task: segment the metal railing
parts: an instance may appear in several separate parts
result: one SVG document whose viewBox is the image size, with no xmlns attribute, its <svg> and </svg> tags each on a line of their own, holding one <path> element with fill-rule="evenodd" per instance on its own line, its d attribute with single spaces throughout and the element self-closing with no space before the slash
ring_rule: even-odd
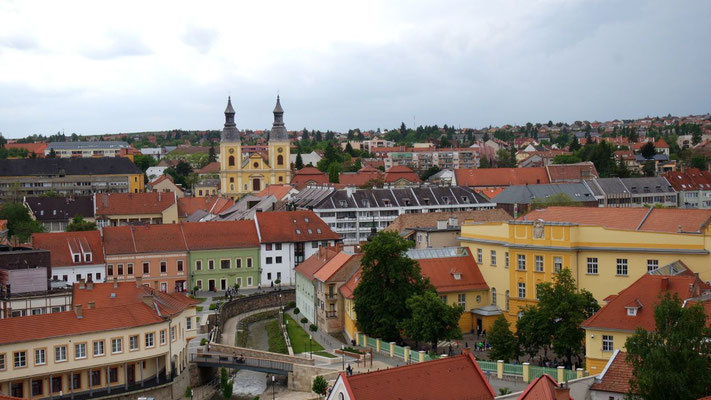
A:
<svg viewBox="0 0 711 400">
<path fill-rule="evenodd" d="M 244 357 L 225 356 L 221 355 L 205 354 L 200 355 L 192 354 L 191 357 L 191 362 L 208 364 L 213 366 L 218 365 L 236 369 L 241 368 L 250 369 L 249 367 L 254 369 L 269 370 L 277 370 L 287 372 L 293 372 L 293 364 L 291 363 L 256 358 Z"/>
</svg>

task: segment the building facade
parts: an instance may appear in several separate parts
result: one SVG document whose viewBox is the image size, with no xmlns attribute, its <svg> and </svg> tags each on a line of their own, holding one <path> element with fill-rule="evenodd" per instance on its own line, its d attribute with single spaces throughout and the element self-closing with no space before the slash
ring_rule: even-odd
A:
<svg viewBox="0 0 711 400">
<path fill-rule="evenodd" d="M 34 248 L 48 250 L 51 254 L 51 270 L 52 280 L 69 285 L 83 281 L 103 282 L 106 277 L 106 266 L 101 235 L 99 231 L 80 231 L 74 232 L 36 233 L 32 235 L 32 244 Z"/>
<path fill-rule="evenodd" d="M 44 151 L 44 155 L 48 156 L 53 150 L 57 158 L 72 158 L 111 157 L 120 157 L 123 150 L 131 148 L 128 143 L 121 141 L 78 141 L 76 142 L 50 142 Z"/>
<path fill-rule="evenodd" d="M 270 133 L 267 153 L 259 152 L 247 153 L 243 152 L 240 135 L 235 123 L 235 111 L 229 98 L 225 114 L 225 121 L 220 144 L 221 161 L 220 170 L 220 186 L 222 194 L 233 198 L 246 193 L 259 192 L 269 184 L 284 184 L 291 181 L 290 158 L 290 143 L 283 119 L 284 113 L 278 96 L 274 112 L 274 123 Z"/>
</svg>

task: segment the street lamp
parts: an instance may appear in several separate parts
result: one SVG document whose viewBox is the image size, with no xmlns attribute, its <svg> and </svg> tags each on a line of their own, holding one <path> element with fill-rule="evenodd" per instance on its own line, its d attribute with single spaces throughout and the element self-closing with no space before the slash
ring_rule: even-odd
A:
<svg viewBox="0 0 711 400">
<path fill-rule="evenodd" d="M 309 338 L 309 342 L 310 354 L 310 358 L 311 360 L 313 355 L 312 348 L 312 336 L 310 333 Z"/>
<path fill-rule="evenodd" d="M 345 370 L 345 345 L 342 345 L 341 349 L 342 351 L 342 369 Z"/>
<path fill-rule="evenodd" d="M 275 377 L 276 376 L 272 375 L 272 379 L 273 397 L 272 395 L 273 400 L 275 399 Z"/>
</svg>

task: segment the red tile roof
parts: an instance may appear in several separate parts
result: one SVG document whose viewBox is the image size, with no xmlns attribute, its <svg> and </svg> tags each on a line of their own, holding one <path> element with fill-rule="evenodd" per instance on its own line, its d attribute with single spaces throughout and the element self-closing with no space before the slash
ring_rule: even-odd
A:
<svg viewBox="0 0 711 400">
<path fill-rule="evenodd" d="M 601 377 L 599 382 L 594 382 L 590 389 L 593 390 L 611 392 L 625 394 L 629 393 L 629 384 L 630 380 L 633 376 L 633 368 L 626 360 L 627 352 L 617 351 L 608 362 Z"/>
<path fill-rule="evenodd" d="M 417 259 L 421 269 L 422 274 L 428 278 L 435 287 L 438 293 L 456 292 L 478 290 L 487 290 L 488 286 L 483 277 L 476 262 L 473 258 L 468 248 L 463 248 L 464 255 L 452 257 L 430 258 L 423 258 Z M 455 279 L 455 274 L 461 274 L 460 279 Z"/>
<path fill-rule="evenodd" d="M 146 192 L 142 193 L 100 193 L 95 195 L 96 216 L 113 215 L 152 214 L 160 214 L 166 209 L 176 203 L 176 197 L 174 193 L 154 192 Z"/>
<path fill-rule="evenodd" d="M 103 234 L 105 255 L 111 255 L 141 253 L 154 253 L 176 251 L 187 251 L 181 228 L 179 224 L 165 224 L 163 225 L 125 226 L 113 227 L 103 227 Z"/>
<path fill-rule="evenodd" d="M 383 400 L 404 399 L 433 400 L 443 399 L 452 400 L 477 400 L 494 399 L 495 393 L 471 353 L 457 356 L 444 358 L 427 362 L 397 367 L 371 372 L 348 376 L 342 372 L 339 378 L 343 381 L 352 400 Z"/>
<path fill-rule="evenodd" d="M 255 215 L 262 243 L 297 242 L 317 241 L 326 240 L 339 240 L 340 236 L 331 230 L 329 226 L 312 211 L 274 211 L 259 213 Z"/>
<path fill-rule="evenodd" d="M 240 221 L 219 221 L 207 222 L 181 223 L 187 247 L 191 250 L 223 249 L 242 248 L 259 248 L 259 243 L 254 220 L 242 220 Z"/>
<path fill-rule="evenodd" d="M 637 327 L 650 331 L 655 329 L 654 311 L 655 305 L 659 303 L 659 296 L 663 293 L 677 294 L 680 299 L 684 300 L 696 297 L 702 294 L 708 287 L 705 283 L 694 276 L 681 275 L 673 276 L 665 276 L 645 274 L 621 292 L 581 325 L 585 328 L 622 330 L 627 331 L 634 331 Z M 637 310 L 636 316 L 627 316 L 627 307 L 638 303 L 642 305 Z"/>
<path fill-rule="evenodd" d="M 295 172 L 291 182 L 291 185 L 296 187 L 297 189 L 301 189 L 305 187 L 310 184 L 322 185 L 329 183 L 329 179 L 327 174 L 321 171 L 314 167 L 305 167 Z"/>
<path fill-rule="evenodd" d="M 214 162 L 209 163 L 202 168 L 199 169 L 195 171 L 198 174 L 214 174 L 219 173 L 220 169 L 220 163 L 216 161 Z"/>
<path fill-rule="evenodd" d="M 339 253 L 335 247 L 320 247 L 319 251 L 294 268 L 295 272 L 301 274 L 309 280 L 314 280 L 314 274 L 329 261 Z"/>
<path fill-rule="evenodd" d="M 104 264 L 104 253 L 100 231 L 80 231 L 74 232 L 36 233 L 32 235 L 32 242 L 33 248 L 49 250 L 51 255 L 51 267 L 75 266 L 99 264 Z M 80 262 L 74 262 L 73 254 L 80 254 Z M 91 253 L 91 261 L 85 261 L 84 253 Z"/>
<path fill-rule="evenodd" d="M 703 171 L 696 168 L 690 168 L 683 172 L 677 171 L 673 171 L 665 173 L 663 175 L 676 191 L 694 191 L 698 190 L 711 191 L 711 173 L 707 171 Z"/>
<path fill-rule="evenodd" d="M 257 194 L 257 196 L 263 196 L 272 195 L 276 197 L 277 201 L 281 201 L 285 197 L 287 196 L 289 192 L 294 188 L 289 185 L 267 185 L 262 191 Z"/>
<path fill-rule="evenodd" d="M 480 187 L 503 187 L 515 185 L 536 184 L 541 184 L 550 183 L 545 167 L 533 167 L 531 168 L 501 168 L 479 169 L 456 169 L 455 172 L 456 181 L 459 186 Z"/>
<path fill-rule="evenodd" d="M 522 400 L 572 400 L 572 397 L 570 397 L 569 388 L 560 388 L 557 381 L 547 374 L 544 374 L 529 384 L 525 391 L 517 399 Z"/>
<path fill-rule="evenodd" d="M 150 182 L 149 181 L 149 186 L 153 186 L 165 180 L 168 180 L 174 184 L 175 184 L 173 178 L 168 175 L 161 175 L 161 176 Z"/>
<path fill-rule="evenodd" d="M 324 265 L 319 270 L 314 273 L 314 278 L 315 278 L 323 282 L 327 282 L 336 275 L 347 264 L 354 265 L 355 262 L 359 268 L 361 257 L 362 259 L 362 254 L 346 253 L 348 252 L 341 251 L 332 258 Z"/>
<path fill-rule="evenodd" d="M 198 210 L 203 210 L 209 213 L 217 214 L 235 205 L 233 200 L 228 198 L 216 197 L 207 196 L 209 197 L 185 197 L 177 199 L 178 207 L 178 214 L 179 218 L 185 218 L 191 215 Z"/>
<path fill-rule="evenodd" d="M 344 298 L 353 299 L 353 293 L 358 284 L 362 270 L 360 267 L 339 289 Z"/>
<path fill-rule="evenodd" d="M 517 219 L 533 221 L 539 219 L 548 222 L 564 222 L 582 225 L 602 226 L 609 229 L 617 229 L 676 233 L 680 230 L 685 233 L 700 233 L 704 231 L 711 217 L 711 210 L 686 209 L 612 208 L 549 207 L 532 211 L 528 214 Z"/>
<path fill-rule="evenodd" d="M 383 172 L 377 169 L 370 166 L 366 166 L 355 172 L 344 172 L 339 174 L 339 184 L 346 186 L 363 186 L 369 181 L 384 179 L 384 175 Z"/>
<path fill-rule="evenodd" d="M 3 146 L 8 149 L 15 148 L 26 149 L 30 153 L 35 153 L 40 157 L 44 157 L 44 151 L 48 148 L 48 143 L 40 142 L 34 143 L 7 143 Z"/>
<path fill-rule="evenodd" d="M 582 162 L 580 163 L 570 164 L 550 165 L 546 167 L 549 177 L 550 183 L 570 183 L 581 182 L 586 179 L 590 179 L 599 177 L 593 162 Z"/>
<path fill-rule="evenodd" d="M 406 166 L 401 165 L 397 165 L 392 167 L 385 172 L 384 181 L 387 183 L 395 183 L 401 180 L 405 180 L 412 183 L 417 183 L 422 182 L 421 180 L 413 170 Z"/>
<path fill-rule="evenodd" d="M 0 337 L 0 344 L 18 343 L 41 339 L 122 329 L 155 324 L 164 321 L 163 317 L 177 313 L 198 302 L 179 293 L 169 294 L 157 292 L 144 286 L 138 287 L 132 282 L 121 282 L 115 288 L 113 283 L 96 283 L 92 289 L 78 289 L 78 285 L 74 285 L 73 305 L 82 304 L 82 318 L 78 318 L 74 311 L 63 312 L 4 319 L 0 319 L 0 329 L 3 333 Z M 143 300 L 143 295 L 151 295 L 152 306 L 147 305 Z M 90 301 L 95 303 L 95 308 L 89 310 L 88 305 Z M 111 297 L 111 292 L 115 294 L 114 298 Z M 160 316 L 156 311 L 157 306 Z"/>
</svg>

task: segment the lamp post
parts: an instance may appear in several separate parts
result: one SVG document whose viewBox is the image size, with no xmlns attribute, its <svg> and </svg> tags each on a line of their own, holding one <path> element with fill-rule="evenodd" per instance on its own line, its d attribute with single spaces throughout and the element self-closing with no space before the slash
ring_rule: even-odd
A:
<svg viewBox="0 0 711 400">
<path fill-rule="evenodd" d="M 312 336 L 310 333 L 309 337 L 309 341 L 310 355 L 310 359 L 314 358 L 313 357 L 312 346 Z"/>
<path fill-rule="evenodd" d="M 342 345 L 342 349 L 341 347 L 342 353 L 342 369 L 345 370 L 345 345 Z"/>
<path fill-rule="evenodd" d="M 273 400 L 275 399 L 275 377 L 273 374 L 271 378 L 272 382 L 272 386 L 273 390 L 272 389 L 273 394 L 272 399 L 273 397 Z"/>
</svg>

